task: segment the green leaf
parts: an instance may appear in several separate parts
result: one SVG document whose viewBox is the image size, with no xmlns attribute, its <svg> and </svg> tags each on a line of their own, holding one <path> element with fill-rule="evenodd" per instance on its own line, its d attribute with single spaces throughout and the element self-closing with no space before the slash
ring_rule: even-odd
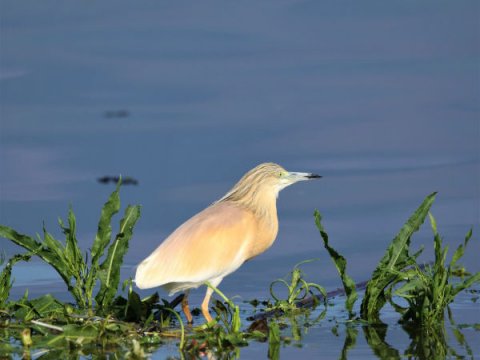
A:
<svg viewBox="0 0 480 360">
<path fill-rule="evenodd" d="M 423 287 L 423 283 L 420 279 L 420 278 L 417 277 L 409 281 L 405 282 L 405 284 L 399 288 L 395 290 L 395 294 L 406 298 L 414 296 L 410 293 L 413 290 L 417 290 L 422 287 Z"/>
<path fill-rule="evenodd" d="M 464 243 L 460 245 L 459 246 L 456 250 L 452 258 L 450 265 L 450 269 L 453 269 L 459 259 L 464 255 L 465 249 L 473 233 L 471 228 L 468 233 L 466 235 L 464 241 Z"/>
<path fill-rule="evenodd" d="M 18 233 L 14 230 L 6 226 L 0 225 L 0 237 L 8 239 L 20 246 L 21 246 L 29 251 L 34 252 L 40 248 L 42 244 L 33 239 L 32 237 Z"/>
<path fill-rule="evenodd" d="M 59 274 L 67 285 L 70 286 L 70 280 L 72 276 L 72 272 L 70 267 L 65 256 L 65 249 L 62 243 L 54 238 L 50 233 L 49 234 L 44 226 L 43 231 L 44 235 L 42 249 L 46 250 L 52 254 L 51 261 L 47 259 L 38 253 L 36 254 L 52 266 Z"/>
<path fill-rule="evenodd" d="M 139 322 L 145 318 L 145 314 L 143 310 L 142 302 L 139 295 L 136 292 L 132 291 L 128 293 L 128 299 L 127 304 L 125 308 L 125 319 L 128 321 L 132 321 Z"/>
<path fill-rule="evenodd" d="M 96 300 L 98 310 L 108 310 L 116 294 L 120 278 L 120 269 L 124 255 L 128 249 L 129 242 L 133 233 L 133 228 L 140 215 L 140 206 L 128 206 L 125 211 L 124 218 L 121 220 L 119 233 L 116 236 L 115 240 L 109 247 L 107 256 L 100 266 L 98 274 L 101 283 L 100 288 L 95 298 Z"/>
<path fill-rule="evenodd" d="M 37 314 L 41 317 L 46 317 L 54 315 L 58 318 L 58 316 L 63 317 L 64 309 L 64 305 L 50 294 L 47 294 L 35 299 L 31 300 L 30 299 L 30 303 Z"/>
<path fill-rule="evenodd" d="M 92 324 L 86 324 L 80 325 L 72 324 L 68 324 L 63 327 L 64 331 L 62 335 L 70 339 L 75 340 L 79 344 L 86 343 L 95 342 L 99 336 L 100 332 L 98 327 Z"/>
<path fill-rule="evenodd" d="M 65 305 L 49 294 L 47 294 L 35 299 L 28 300 L 26 296 L 19 300 L 14 303 L 14 315 L 16 319 L 20 319 L 24 321 L 29 321 L 36 318 L 41 318 L 52 317 L 58 320 L 64 318 L 65 309 Z"/>
<path fill-rule="evenodd" d="M 64 257 L 70 268 L 72 273 L 79 282 L 86 269 L 86 265 L 81 253 L 76 236 L 76 220 L 75 216 L 71 207 L 69 208 L 68 219 L 69 226 L 68 228 L 64 226 L 60 218 L 59 223 L 66 238 L 65 243 Z"/>
<path fill-rule="evenodd" d="M 0 274 L 0 309 L 5 309 L 7 301 L 9 297 L 11 286 L 12 288 L 11 275 L 12 269 L 15 263 L 19 261 L 29 261 L 31 257 L 31 252 L 26 254 L 17 254 L 10 258 L 4 268 Z"/>
<path fill-rule="evenodd" d="M 461 291 L 470 288 L 473 284 L 478 283 L 480 283 L 480 272 L 477 272 L 466 279 L 462 281 L 455 286 L 452 291 L 452 296 L 454 296 L 460 292 Z"/>
<path fill-rule="evenodd" d="M 56 248 L 51 249 L 44 243 L 38 242 L 31 237 L 17 232 L 14 230 L 6 226 L 0 225 L 0 236 L 9 240 L 38 256 L 43 260 L 51 265 L 59 274 L 67 285 L 69 286 L 70 275 L 68 269 L 65 264 L 59 256 Z"/>
<path fill-rule="evenodd" d="M 346 270 L 347 262 L 345 258 L 329 245 L 329 238 L 321 222 L 321 215 L 319 211 L 315 210 L 314 214 L 315 220 L 316 225 L 318 229 L 323 240 L 325 249 L 327 250 L 330 256 L 336 267 L 341 279 L 345 292 L 347 296 L 346 300 L 345 305 L 350 317 L 354 316 L 353 315 L 353 306 L 357 299 L 358 295 L 356 291 L 356 287 L 355 283 L 351 277 L 347 275 Z"/>
<path fill-rule="evenodd" d="M 280 297 L 277 297 L 274 291 L 274 285 L 278 283 L 285 285 L 289 292 L 289 296 L 292 291 L 292 289 L 286 280 L 282 279 L 277 279 L 270 283 L 270 293 L 273 298 L 276 302 L 280 302 L 281 301 Z"/>
<path fill-rule="evenodd" d="M 436 193 L 432 193 L 426 197 L 422 203 L 404 225 L 398 234 L 392 241 L 387 250 L 374 271 L 370 280 L 367 285 L 364 298 L 361 305 L 361 317 L 366 320 L 372 322 L 379 322 L 379 312 L 386 302 L 385 289 L 389 284 L 395 280 L 397 276 L 396 272 L 400 271 L 406 267 L 415 263 L 415 259 L 409 255 L 410 238 L 420 227 L 423 223 L 435 199 Z"/>
<path fill-rule="evenodd" d="M 109 198 L 102 208 L 96 236 L 93 243 L 90 254 L 91 254 L 91 264 L 85 283 L 87 296 L 91 299 L 94 288 L 98 278 L 97 273 L 99 269 L 99 265 L 98 264 L 100 259 L 111 240 L 112 227 L 111 224 L 112 217 L 120 210 L 120 198 L 119 193 L 121 181 L 120 179 L 116 188 L 109 197 Z"/>
<path fill-rule="evenodd" d="M 100 258 L 103 254 L 105 249 L 111 241 L 111 235 L 112 231 L 111 220 L 114 215 L 119 212 L 120 206 L 120 199 L 119 192 L 121 181 L 120 179 L 115 191 L 111 194 L 109 198 L 102 208 L 100 219 L 98 225 L 97 233 L 91 250 L 91 257 L 92 265 L 97 264 Z"/>
</svg>

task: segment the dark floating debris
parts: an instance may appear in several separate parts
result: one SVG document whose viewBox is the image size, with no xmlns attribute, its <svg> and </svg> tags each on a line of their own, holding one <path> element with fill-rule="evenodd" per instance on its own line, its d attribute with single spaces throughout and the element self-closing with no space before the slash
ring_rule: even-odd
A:
<svg viewBox="0 0 480 360">
<path fill-rule="evenodd" d="M 125 118 L 129 116 L 130 114 L 131 113 L 127 110 L 121 109 L 119 110 L 111 110 L 105 111 L 104 116 L 104 117 L 109 118 Z"/>
<path fill-rule="evenodd" d="M 113 183 L 117 184 L 120 179 L 120 176 L 104 176 L 96 179 L 98 182 L 104 184 Z M 131 177 L 122 177 L 121 180 L 122 185 L 138 185 L 139 181 Z"/>
</svg>

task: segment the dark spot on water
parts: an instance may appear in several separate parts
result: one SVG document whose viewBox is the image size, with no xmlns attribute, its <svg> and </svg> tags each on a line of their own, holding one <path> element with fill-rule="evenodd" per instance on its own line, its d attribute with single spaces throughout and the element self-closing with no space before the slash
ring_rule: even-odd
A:
<svg viewBox="0 0 480 360">
<path fill-rule="evenodd" d="M 104 177 L 97 178 L 97 181 L 102 184 L 115 183 L 115 184 L 119 182 L 120 178 L 119 176 L 102 176 Z M 122 177 L 121 181 L 123 186 L 124 185 L 138 185 L 139 183 L 140 182 L 136 179 L 131 177 L 126 176 L 128 177 Z"/>
</svg>

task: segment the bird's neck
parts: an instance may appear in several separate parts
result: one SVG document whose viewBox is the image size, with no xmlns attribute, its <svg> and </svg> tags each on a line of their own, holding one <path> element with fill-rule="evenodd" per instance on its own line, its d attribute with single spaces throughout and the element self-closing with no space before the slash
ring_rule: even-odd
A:
<svg viewBox="0 0 480 360">
<path fill-rule="evenodd" d="M 268 220 L 273 218 L 277 218 L 276 202 L 278 190 L 265 187 L 252 187 L 248 188 L 244 187 L 235 187 L 217 202 L 232 202 L 253 212 L 258 217 Z"/>
<path fill-rule="evenodd" d="M 277 211 L 276 202 L 277 196 L 276 192 L 274 195 L 272 192 L 266 192 L 262 193 L 258 193 L 252 200 L 250 204 L 250 210 L 255 213 L 258 218 L 264 221 L 273 225 L 278 224 Z"/>
<path fill-rule="evenodd" d="M 269 184 L 265 185 L 252 186 L 251 182 L 239 182 L 223 197 L 217 202 L 231 202 L 249 210 L 255 215 L 258 221 L 267 227 L 271 227 L 275 235 L 278 229 L 278 223 L 276 203 L 277 196 L 280 189 Z"/>
<path fill-rule="evenodd" d="M 250 258 L 254 257 L 262 253 L 270 247 L 276 239 L 278 231 L 278 221 L 276 203 L 276 194 L 262 194 L 258 199 L 254 199 L 250 204 L 249 210 L 254 214 L 257 221 L 257 231 L 255 239 L 250 250 Z"/>
</svg>

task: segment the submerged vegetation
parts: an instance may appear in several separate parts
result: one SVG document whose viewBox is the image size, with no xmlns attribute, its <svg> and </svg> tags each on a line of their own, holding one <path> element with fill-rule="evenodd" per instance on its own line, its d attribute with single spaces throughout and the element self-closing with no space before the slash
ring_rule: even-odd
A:
<svg viewBox="0 0 480 360">
<path fill-rule="evenodd" d="M 92 355 L 143 358 L 167 342 L 177 344 L 180 357 L 196 358 L 206 355 L 223 358 L 237 358 L 240 353 L 239 347 L 248 345 L 252 341 L 268 343 L 268 358 L 279 359 L 281 347 L 290 343 L 301 344 L 302 332 L 325 320 L 336 292 L 327 293 L 321 285 L 307 281 L 300 267 L 304 262 L 296 265 L 288 278 L 272 281 L 270 288 L 271 299 L 264 301 L 249 301 L 255 310 L 254 316 L 243 315 L 241 308 L 217 289 L 211 286 L 217 296 L 212 307 L 217 316 L 214 322 L 196 327 L 184 326 L 181 315 L 173 309 L 182 301 L 182 295 L 170 302 L 162 299 L 155 293 L 143 299 L 134 291 L 131 280 L 125 281 L 120 291 L 120 269 L 140 213 L 140 206 L 127 206 L 116 234 L 112 237 L 112 219 L 120 210 L 120 180 L 115 190 L 110 196 L 102 209 L 96 235 L 89 252 L 83 253 L 78 244 L 76 234 L 76 219 L 72 209 L 68 211 L 67 225 L 60 219 L 59 224 L 65 238 L 64 242 L 57 240 L 43 227 L 43 238 L 37 235 L 37 239 L 21 234 L 6 226 L 0 226 L 0 237 L 8 239 L 25 249 L 27 253 L 15 255 L 6 261 L 0 276 L 0 357 L 9 356 L 56 358 Z M 443 247 L 434 217 L 429 211 L 437 194 L 433 193 L 426 198 L 393 239 L 373 272 L 370 280 L 360 287 L 347 273 L 347 260 L 332 247 L 318 211 L 314 213 L 315 222 L 326 250 L 335 265 L 343 285 L 348 318 L 340 321 L 335 316 L 329 319 L 332 324 L 332 334 L 339 336 L 339 324 L 345 331 L 345 342 L 339 358 L 345 359 L 354 347 L 360 328 L 374 354 L 381 358 L 402 358 L 401 353 L 385 341 L 387 326 L 380 319 L 387 303 L 399 314 L 399 322 L 409 335 L 411 343 L 404 355 L 422 358 L 444 358 L 450 355 L 459 357 L 446 341 L 445 318 L 449 320 L 458 343 L 473 358 L 473 352 L 461 332 L 461 327 L 455 325 L 449 307 L 459 293 L 470 291 L 474 300 L 478 299 L 478 290 L 472 287 L 480 282 L 480 272 L 470 274 L 458 264 L 472 236 L 471 229 L 453 254 L 451 261 L 447 264 L 448 246 Z M 17 301 L 10 300 L 12 268 L 20 261 L 29 261 L 32 256 L 37 256 L 54 268 L 65 283 L 75 303 L 64 303 L 49 294 L 31 300 L 27 293 Z M 433 232 L 434 262 L 422 265 L 418 260 L 423 248 L 412 253 L 410 248 L 412 236 L 423 224 L 428 215 Z M 363 287 L 365 291 L 359 308 L 354 307 Z M 320 313 L 313 311 L 318 304 L 323 304 Z M 252 320 L 247 328 L 242 324 L 242 320 Z M 479 324 L 464 325 L 479 330 Z"/>
</svg>

